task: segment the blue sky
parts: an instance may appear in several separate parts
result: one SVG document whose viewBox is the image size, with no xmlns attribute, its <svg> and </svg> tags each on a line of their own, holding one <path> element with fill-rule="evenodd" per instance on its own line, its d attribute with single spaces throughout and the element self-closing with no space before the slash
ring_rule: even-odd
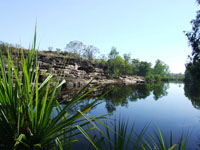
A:
<svg viewBox="0 0 200 150">
<path fill-rule="evenodd" d="M 190 21 L 195 18 L 198 7 L 195 0 L 33 0 L 0 0 L 0 16 L 1 20 L 0 27 L 0 40 L 11 43 L 21 43 L 23 47 L 28 47 L 33 38 L 34 28 L 37 19 L 38 37 L 37 39 L 40 49 L 46 49 L 50 46 L 63 49 L 68 42 L 75 40 L 81 41 L 88 45 L 93 45 L 100 49 L 101 54 L 108 54 L 112 46 L 116 46 L 121 56 L 125 53 L 131 53 L 132 58 L 137 58 L 141 60 L 154 63 L 156 59 L 160 59 L 169 65 L 171 72 L 177 73 L 184 72 L 187 57 L 191 52 L 191 48 L 188 47 L 187 39 L 183 32 L 184 30 L 189 31 L 191 28 Z"/>
</svg>

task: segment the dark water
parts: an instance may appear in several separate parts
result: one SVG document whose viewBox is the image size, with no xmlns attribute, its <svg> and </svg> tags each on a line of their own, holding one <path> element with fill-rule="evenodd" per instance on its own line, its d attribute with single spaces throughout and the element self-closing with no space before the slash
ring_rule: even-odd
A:
<svg viewBox="0 0 200 150">
<path fill-rule="evenodd" d="M 149 132 L 156 128 L 160 128 L 167 138 L 169 137 L 170 131 L 173 131 L 175 141 L 184 133 L 189 133 L 188 141 L 187 145 L 187 149 L 200 149 L 200 88 L 195 87 L 190 85 L 185 85 L 182 83 L 158 83 L 156 84 L 149 84 L 133 86 L 118 86 L 114 87 L 112 91 L 101 100 L 99 105 L 89 112 L 94 116 L 98 116 L 112 112 L 112 114 L 108 116 L 111 120 L 116 119 L 120 117 L 125 120 L 129 120 L 130 127 L 134 121 L 136 126 L 135 130 L 140 130 L 148 123 L 150 123 Z M 108 90 L 112 87 L 107 87 Z"/>
</svg>

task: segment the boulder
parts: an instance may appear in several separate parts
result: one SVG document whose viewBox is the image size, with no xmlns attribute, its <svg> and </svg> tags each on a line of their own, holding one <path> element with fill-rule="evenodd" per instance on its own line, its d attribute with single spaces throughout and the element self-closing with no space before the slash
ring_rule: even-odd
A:
<svg viewBox="0 0 200 150">
<path fill-rule="evenodd" d="M 74 88 L 74 83 L 72 82 L 67 82 L 66 86 L 69 90 L 70 89 Z"/>
<path fill-rule="evenodd" d="M 92 66 L 81 66 L 77 68 L 79 69 L 77 70 L 83 70 L 87 73 L 90 73 L 95 72 L 95 68 Z"/>
</svg>

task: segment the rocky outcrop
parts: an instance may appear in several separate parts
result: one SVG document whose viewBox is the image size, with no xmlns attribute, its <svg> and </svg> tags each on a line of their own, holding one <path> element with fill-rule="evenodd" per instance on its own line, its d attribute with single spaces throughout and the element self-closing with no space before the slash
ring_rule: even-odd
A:
<svg viewBox="0 0 200 150">
<path fill-rule="evenodd" d="M 103 84 L 120 84 L 131 85 L 145 82 L 145 78 L 140 76 L 122 76 L 118 78 L 112 79 L 109 78 L 107 73 L 101 68 L 96 68 L 92 65 L 85 64 L 85 66 L 81 64 L 74 63 L 73 65 L 66 65 L 61 67 L 60 65 L 55 63 L 55 64 L 51 66 L 51 69 L 46 63 L 42 62 L 40 62 L 40 65 L 42 69 L 40 69 L 41 72 L 48 73 L 49 71 L 53 71 L 55 75 L 64 78 L 66 81 L 65 88 L 71 89 L 72 88 L 77 87 L 75 88 L 81 87 L 91 82 L 90 86 L 93 86 Z"/>
<path fill-rule="evenodd" d="M 130 85 L 134 84 L 143 83 L 145 82 L 145 78 L 140 76 L 122 76 L 118 78 L 110 79 L 108 75 L 108 70 L 105 65 L 104 67 L 103 65 L 99 66 L 95 63 L 89 62 L 80 58 L 69 58 L 65 56 L 59 55 L 55 55 L 54 53 L 46 52 L 40 52 L 38 56 L 38 59 L 40 71 L 39 81 L 41 82 L 44 81 L 48 74 L 53 72 L 56 77 L 65 79 L 66 81 L 66 85 L 65 83 L 64 88 L 68 88 L 68 89 L 81 87 L 91 82 L 90 86 L 94 86 L 102 84 L 121 84 Z M 13 57 L 16 57 L 17 54 L 13 53 Z"/>
<path fill-rule="evenodd" d="M 139 83 L 144 83 L 145 82 L 145 78 L 140 76 L 121 76 L 123 77 L 119 77 L 119 78 L 123 84 L 127 85 L 131 85 Z"/>
</svg>

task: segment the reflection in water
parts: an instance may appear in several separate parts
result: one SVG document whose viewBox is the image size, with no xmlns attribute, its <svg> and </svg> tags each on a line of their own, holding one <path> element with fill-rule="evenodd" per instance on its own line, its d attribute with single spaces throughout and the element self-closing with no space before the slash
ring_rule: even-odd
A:
<svg viewBox="0 0 200 150">
<path fill-rule="evenodd" d="M 190 100 L 191 100 L 192 105 L 197 109 L 200 109 L 200 85 L 199 85 L 195 83 L 190 83 L 192 84 L 185 83 L 184 88 L 185 96 Z M 197 147 L 196 149 L 200 150 L 200 137 L 198 134 Z"/>
<path fill-rule="evenodd" d="M 185 84 L 184 86 L 185 96 L 189 99 L 191 100 L 192 104 L 195 108 L 200 109 L 200 85 L 198 85 L 194 83 L 192 84 Z"/>
<path fill-rule="evenodd" d="M 149 84 L 145 84 L 130 86 L 115 86 L 112 91 L 105 96 L 106 106 L 108 112 L 112 112 L 116 110 L 116 106 L 127 106 L 129 101 L 137 101 L 141 99 L 144 99 L 151 94 L 152 91 L 153 93 L 155 101 L 156 100 L 160 99 L 162 97 L 167 95 L 167 89 L 169 88 L 169 84 L 168 84 L 161 82 L 157 82 L 159 83 Z M 109 88 L 111 87 L 106 87 Z"/>
<path fill-rule="evenodd" d="M 154 99 L 157 100 L 164 96 L 165 96 L 168 94 L 167 91 L 168 87 L 169 89 L 169 84 L 164 84 L 163 82 L 159 82 L 161 83 L 154 84 L 153 92 L 154 96 Z"/>
<path fill-rule="evenodd" d="M 200 112 L 200 87 L 195 85 L 185 85 L 183 91 L 183 83 L 167 83 L 160 82 L 156 83 L 131 86 L 112 86 L 114 85 L 103 87 L 103 90 L 96 91 L 101 95 L 110 89 L 114 89 L 97 102 L 101 103 L 91 110 L 90 114 L 94 116 L 104 115 L 108 112 L 114 112 L 111 114 L 109 114 L 109 120 L 116 119 L 120 114 L 124 118 L 129 120 L 130 122 L 135 121 L 137 125 L 136 128 L 138 130 L 145 125 L 145 123 L 151 122 L 152 126 L 157 125 L 160 129 L 164 130 L 163 132 L 167 134 L 171 130 L 174 132 L 175 138 L 182 134 L 183 131 L 190 129 L 191 133 L 188 139 L 188 147 L 192 149 L 197 149 L 200 142 L 199 136 L 200 118 L 199 120 Z M 71 108 L 71 112 L 75 111 L 82 108 L 90 102 L 88 101 L 94 100 L 96 96 L 94 93 L 94 97 L 90 97 L 90 99 L 83 100 L 78 104 Z M 129 129 L 132 127 L 128 127 Z M 190 100 L 192 103 L 191 105 Z"/>
<path fill-rule="evenodd" d="M 108 91 L 111 89 L 112 89 L 109 93 L 105 95 L 103 99 L 98 102 L 100 103 L 105 101 L 106 103 L 105 108 L 106 106 L 107 111 L 110 113 L 115 111 L 117 106 L 128 106 L 129 101 L 131 102 L 135 102 L 139 100 L 144 99 L 150 95 L 152 92 L 153 94 L 154 100 L 157 100 L 164 96 L 168 95 L 167 90 L 169 88 L 169 84 L 168 83 L 160 82 L 156 82 L 158 83 L 150 84 L 142 84 L 130 86 L 122 85 L 116 85 L 114 86 L 112 85 L 104 87 L 103 90 L 97 91 L 95 91 L 99 94 L 94 94 L 91 99 L 88 99 L 80 101 L 80 103 L 75 105 L 70 108 L 69 112 L 73 112 L 80 109 L 85 107 L 89 102 L 90 100 L 95 99 L 96 96 L 101 95 L 107 91 Z"/>
</svg>

